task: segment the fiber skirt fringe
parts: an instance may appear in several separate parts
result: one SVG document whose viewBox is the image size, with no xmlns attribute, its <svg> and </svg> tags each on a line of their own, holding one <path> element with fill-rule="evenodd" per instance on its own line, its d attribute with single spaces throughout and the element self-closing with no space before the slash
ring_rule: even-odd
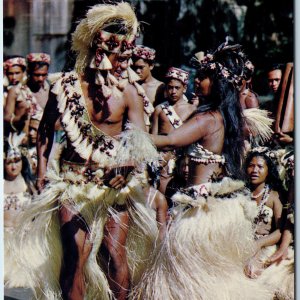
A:
<svg viewBox="0 0 300 300">
<path fill-rule="evenodd" d="M 15 231 L 15 238 L 11 242 L 11 247 L 15 261 L 26 275 L 27 286 L 33 288 L 36 299 L 61 299 L 61 293 L 59 283 L 59 278 L 62 260 L 62 247 L 60 237 L 60 228 L 58 214 L 60 205 L 66 205 L 76 213 L 80 213 L 88 226 L 92 245 L 92 249 L 85 267 L 86 292 L 85 299 L 89 300 L 100 299 L 114 299 L 105 275 L 98 263 L 99 249 L 102 242 L 104 226 L 109 215 L 118 219 L 117 213 L 112 206 L 116 204 L 127 205 L 130 216 L 130 222 L 129 235 L 127 241 L 128 259 L 132 280 L 138 281 L 139 274 L 143 272 L 143 268 L 147 262 L 153 249 L 154 243 L 158 232 L 155 217 L 155 212 L 146 206 L 143 188 L 145 181 L 142 176 L 132 176 L 126 187 L 121 190 L 112 189 L 106 186 L 100 186 L 93 182 L 74 184 L 73 179 L 80 180 L 80 176 L 64 165 L 60 174 L 58 166 L 47 174 L 50 182 L 41 194 L 37 196 L 36 201 L 25 210 L 18 223 L 23 225 Z M 6 283 L 12 287 L 12 282 Z M 98 174 L 101 176 L 101 169 Z"/>
<path fill-rule="evenodd" d="M 272 293 L 264 285 L 245 276 L 243 270 L 246 260 L 253 255 L 254 247 L 254 235 L 252 227 L 252 221 L 257 212 L 257 205 L 251 202 L 250 197 L 245 190 L 242 182 L 224 178 L 220 183 L 209 183 L 206 187 L 210 195 L 204 197 L 199 195 L 195 198 L 182 193 L 175 194 L 173 200 L 178 204 L 174 218 L 170 224 L 165 240 L 152 256 L 152 260 L 138 285 L 132 290 L 131 299 L 151 300 L 155 299 L 174 300 L 188 299 L 193 300 L 236 300 L 245 299 L 249 300 L 266 299 L 272 299 Z"/>
<path fill-rule="evenodd" d="M 294 253 L 294 249 L 290 246 L 288 249 L 287 259 L 283 260 L 278 263 L 274 263 L 265 269 L 264 269 L 262 273 L 256 280 L 264 285 L 269 287 L 273 292 L 275 296 L 273 300 L 290 300 L 294 299 Z M 263 263 L 276 252 L 277 248 L 276 246 L 270 246 L 262 249 L 259 259 Z"/>
</svg>

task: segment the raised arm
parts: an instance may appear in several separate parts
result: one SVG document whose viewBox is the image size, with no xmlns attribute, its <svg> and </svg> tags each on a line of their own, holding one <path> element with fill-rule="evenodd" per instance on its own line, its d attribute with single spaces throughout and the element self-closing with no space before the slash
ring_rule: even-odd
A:
<svg viewBox="0 0 300 300">
<path fill-rule="evenodd" d="M 53 141 L 54 136 L 55 124 L 60 115 L 57 108 L 57 104 L 56 95 L 50 92 L 49 99 L 46 105 L 43 116 L 38 129 L 37 140 L 37 145 L 38 167 L 38 177 L 37 186 L 40 191 L 44 187 L 45 181 L 45 175 L 47 167 L 48 158 L 52 147 Z"/>
</svg>

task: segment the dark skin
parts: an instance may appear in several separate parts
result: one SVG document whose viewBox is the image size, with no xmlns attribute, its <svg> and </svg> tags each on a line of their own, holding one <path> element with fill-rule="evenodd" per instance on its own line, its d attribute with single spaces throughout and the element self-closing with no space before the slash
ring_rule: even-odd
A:
<svg viewBox="0 0 300 300">
<path fill-rule="evenodd" d="M 181 126 L 165 136 L 157 135 L 153 135 L 152 138 L 156 146 L 160 149 L 174 149 L 187 146 L 193 143 L 198 142 L 206 149 L 211 151 L 216 154 L 222 154 L 224 139 L 224 128 L 223 119 L 219 111 L 213 112 L 198 113 Z M 189 162 L 189 174 L 187 182 L 187 186 L 190 186 L 208 182 L 212 177 L 221 175 L 224 172 L 218 163 L 214 163 L 206 165 L 204 164 L 198 164 L 194 162 Z"/>
<path fill-rule="evenodd" d="M 186 102 L 183 97 L 186 90 L 186 86 L 180 80 L 172 79 L 167 82 L 166 87 L 166 93 L 168 96 L 167 100 L 182 121 L 186 121 L 191 114 L 195 111 L 196 107 L 191 104 Z M 151 131 L 152 134 L 167 134 L 175 129 L 171 123 L 169 118 L 163 110 L 160 104 L 155 109 L 153 116 L 153 119 Z M 174 154 L 168 152 L 164 154 L 163 159 L 164 161 L 160 164 L 163 169 L 161 172 L 160 185 L 159 190 L 164 194 L 168 183 L 172 177 L 166 170 L 168 162 L 170 159 L 174 158 Z"/>
<path fill-rule="evenodd" d="M 4 121 L 10 122 L 13 114 L 16 116 L 13 119 L 13 123 L 16 128 L 25 132 L 28 132 L 29 120 L 30 116 L 31 106 L 29 102 L 23 101 L 17 101 L 17 88 L 13 87 L 9 90 L 7 97 L 6 104 L 4 110 Z M 27 81 L 27 85 L 33 93 L 38 92 L 41 87 L 46 79 L 48 74 L 48 66 L 44 65 L 43 67 L 38 66 L 28 74 L 30 79 Z"/>
<path fill-rule="evenodd" d="M 63 237 L 63 245 L 65 261 L 64 267 L 61 272 L 60 282 L 64 299 L 83 299 L 85 292 L 85 286 L 83 269 L 92 247 L 89 241 L 89 229 L 80 215 L 69 207 L 62 205 L 59 214 L 61 226 L 61 233 Z M 111 137 L 118 135 L 122 132 L 125 114 L 128 116 L 128 120 L 141 129 L 145 131 L 145 126 L 143 118 L 143 103 L 133 86 L 127 85 L 124 90 L 122 98 L 117 99 L 112 96 L 105 103 L 106 109 L 99 110 L 91 91 L 97 88 L 94 82 L 93 71 L 87 69 L 85 73 L 79 76 L 82 92 L 84 97 L 87 110 L 93 125 Z M 109 281 L 112 283 L 111 288 L 119 300 L 126 299 L 130 283 L 125 249 L 125 245 L 127 236 L 127 230 L 123 230 L 129 226 L 129 220 L 127 211 L 123 211 L 119 213 L 120 222 L 116 222 L 113 218 L 109 218 L 105 228 L 106 232 L 103 244 L 107 247 L 112 260 L 109 269 Z M 48 158 L 53 142 L 54 129 L 60 129 L 58 123 L 60 115 L 57 109 L 57 103 L 56 96 L 51 93 L 45 109 L 48 112 L 42 118 L 38 133 L 38 180 L 37 184 L 40 191 L 43 189 L 45 182 L 45 176 Z M 114 176 L 114 170 L 107 170 L 109 180 L 108 185 L 113 188 L 118 189 L 124 186 L 127 174 Z M 72 162 L 84 162 L 68 143 L 66 150 L 62 153 L 61 158 Z M 117 54 L 110 54 L 108 57 L 113 65 L 112 74 L 118 66 Z M 67 246 L 72 243 L 78 247 L 71 248 Z M 67 259 L 73 254 L 74 260 Z M 67 244 L 64 240 L 70 241 Z"/>
</svg>

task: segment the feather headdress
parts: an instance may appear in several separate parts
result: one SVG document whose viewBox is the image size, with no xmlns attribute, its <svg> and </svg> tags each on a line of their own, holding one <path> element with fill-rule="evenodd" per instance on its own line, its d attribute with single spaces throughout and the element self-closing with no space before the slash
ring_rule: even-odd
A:
<svg viewBox="0 0 300 300">
<path fill-rule="evenodd" d="M 79 23 L 72 37 L 73 44 L 72 45 L 72 49 L 78 54 L 75 66 L 76 72 L 82 72 L 85 67 L 89 65 L 95 54 L 90 51 L 92 47 L 96 46 L 96 48 L 110 52 L 117 53 L 125 51 L 129 48 L 134 47 L 133 43 L 137 34 L 139 26 L 136 16 L 131 6 L 128 3 L 122 2 L 115 5 L 107 4 L 102 4 L 96 5 L 89 9 L 86 15 L 86 18 Z M 109 28 L 115 25 L 119 29 L 114 32 L 110 32 Z"/>
<path fill-rule="evenodd" d="M 14 133 L 10 133 L 8 139 L 8 148 L 6 152 L 5 154 L 4 152 L 4 159 L 12 159 L 16 157 L 22 157 L 22 152 L 21 145 L 23 140 L 26 135 L 24 132 L 17 134 L 15 131 Z"/>
</svg>

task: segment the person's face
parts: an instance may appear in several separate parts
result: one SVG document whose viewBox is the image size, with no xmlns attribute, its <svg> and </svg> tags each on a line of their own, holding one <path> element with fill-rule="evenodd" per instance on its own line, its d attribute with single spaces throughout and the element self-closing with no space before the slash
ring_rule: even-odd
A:
<svg viewBox="0 0 300 300">
<path fill-rule="evenodd" d="M 117 78 L 119 78 L 124 71 L 128 68 L 128 62 L 130 57 L 128 56 L 119 56 L 118 54 L 112 53 L 110 54 L 109 54 L 108 58 L 110 61 L 112 65 L 112 67 L 111 74 L 112 74 Z"/>
<path fill-rule="evenodd" d="M 133 67 L 133 68 L 135 71 L 139 76 L 141 81 L 145 81 L 151 74 L 153 67 L 154 66 L 150 65 L 142 59 L 138 59 L 138 60 L 134 62 Z"/>
<path fill-rule="evenodd" d="M 266 179 L 268 175 L 268 167 L 266 162 L 264 158 L 260 156 L 257 156 L 252 158 L 247 168 L 247 174 L 251 184 L 256 186 L 266 181 Z"/>
<path fill-rule="evenodd" d="M 6 73 L 9 81 L 10 85 L 17 85 L 22 79 L 24 75 L 24 73 L 23 69 L 19 66 L 16 65 L 9 68 Z"/>
<path fill-rule="evenodd" d="M 166 86 L 167 96 L 172 102 L 176 102 L 180 100 L 183 96 L 186 91 L 186 86 L 180 81 L 176 79 L 171 79 L 167 84 Z"/>
<path fill-rule="evenodd" d="M 48 66 L 44 65 L 43 67 L 37 68 L 33 71 L 31 75 L 31 79 L 32 83 L 41 87 L 43 86 L 46 79 L 48 75 Z"/>
<path fill-rule="evenodd" d="M 29 126 L 29 135 L 28 133 L 29 137 L 30 143 L 34 145 L 35 143 L 36 145 L 37 139 L 37 132 L 39 124 L 39 121 L 35 120 L 31 120 Z"/>
<path fill-rule="evenodd" d="M 5 179 L 9 180 L 13 180 L 21 173 L 22 167 L 22 162 L 21 157 L 13 157 L 11 158 L 7 158 L 4 162 L 5 175 Z"/>
<path fill-rule="evenodd" d="M 281 81 L 282 75 L 282 71 L 278 69 L 277 70 L 273 70 L 268 73 L 268 84 L 270 89 L 275 93 L 277 92 Z"/>
<path fill-rule="evenodd" d="M 189 160 L 187 156 L 183 158 L 180 162 L 180 173 L 183 178 L 187 181 L 189 176 Z"/>
<path fill-rule="evenodd" d="M 211 92 L 211 82 L 210 78 L 206 77 L 208 78 L 199 79 L 201 78 L 195 78 L 195 82 L 194 80 L 195 86 L 195 91 L 196 95 L 201 97 L 202 96 L 208 96 Z"/>
<path fill-rule="evenodd" d="M 35 146 L 34 148 L 32 148 L 28 149 L 28 152 L 31 160 L 30 162 L 31 172 L 34 176 L 36 174 L 37 170 L 37 154 Z"/>
</svg>

